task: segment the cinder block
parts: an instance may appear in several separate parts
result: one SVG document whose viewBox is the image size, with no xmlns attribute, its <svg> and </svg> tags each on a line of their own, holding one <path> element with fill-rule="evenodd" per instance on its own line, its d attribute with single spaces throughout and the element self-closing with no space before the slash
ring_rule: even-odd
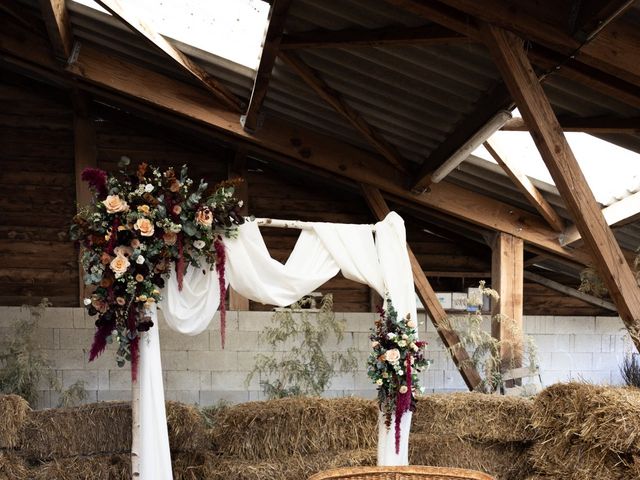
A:
<svg viewBox="0 0 640 480">
<path fill-rule="evenodd" d="M 602 345 L 602 340 L 601 335 L 591 334 L 575 334 L 573 341 L 573 352 L 593 352 L 600 353 Z"/>
<path fill-rule="evenodd" d="M 202 406 L 209 406 L 218 405 L 221 403 L 229 403 L 234 404 L 247 402 L 249 399 L 249 395 L 248 391 L 199 391 L 199 404 Z"/>
<path fill-rule="evenodd" d="M 160 342 L 162 351 L 193 351 L 191 350 L 205 351 L 209 350 L 209 331 L 207 330 L 195 336 L 191 336 L 170 330 L 164 330 L 160 332 Z"/>
<path fill-rule="evenodd" d="M 256 363 L 256 356 L 260 353 L 254 352 L 239 352 L 237 355 L 237 367 L 238 371 L 244 372 L 245 371 L 249 371 L 253 369 Z"/>
<path fill-rule="evenodd" d="M 332 377 L 328 386 L 332 389 L 350 391 L 355 389 L 355 381 L 356 377 L 359 378 L 363 375 L 351 373 L 345 373 L 341 374 L 337 374 Z"/>
<path fill-rule="evenodd" d="M 45 309 L 41 316 L 37 320 L 37 325 L 46 328 L 74 328 L 73 315 L 74 308 L 68 307 L 58 307 L 56 308 L 50 307 Z"/>
<path fill-rule="evenodd" d="M 611 383 L 611 376 L 609 371 L 571 371 L 571 380 L 574 381 L 585 382 L 597 384 L 607 385 Z"/>
<path fill-rule="evenodd" d="M 85 328 L 88 326 L 85 318 L 86 308 L 74 308 L 72 311 L 73 327 L 80 329 Z M 91 326 L 95 325 L 93 321 Z"/>
<path fill-rule="evenodd" d="M 570 372 L 565 370 L 558 371 L 552 370 L 543 370 L 541 373 L 542 382 L 544 386 L 548 386 L 557 383 L 570 381 L 571 377 Z"/>
<path fill-rule="evenodd" d="M 0 307 L 0 328 L 14 329 L 16 325 L 19 321 L 28 320 L 31 318 L 31 310 L 27 307 Z"/>
<path fill-rule="evenodd" d="M 187 351 L 183 351 L 161 350 L 161 362 L 163 370 L 189 370 L 188 356 Z"/>
<path fill-rule="evenodd" d="M 593 361 L 593 353 L 568 353 L 552 352 L 551 368 L 554 370 L 561 371 L 574 371 L 591 370 Z"/>
<path fill-rule="evenodd" d="M 84 368 L 84 354 L 82 350 L 41 350 L 53 368 L 60 370 L 80 370 Z"/>
<path fill-rule="evenodd" d="M 132 397 L 131 387 L 127 389 L 119 390 L 99 390 L 97 393 L 98 401 L 125 401 L 130 402 Z"/>
<path fill-rule="evenodd" d="M 595 325 L 596 333 L 610 334 L 614 334 L 614 335 L 626 330 L 625 326 L 620 317 L 614 316 L 611 317 L 607 316 L 597 316 Z"/>
<path fill-rule="evenodd" d="M 179 371 L 166 371 L 167 377 L 165 387 L 167 391 L 172 390 L 187 390 L 198 391 L 200 386 L 200 371 L 187 371 L 181 370 Z"/>
<path fill-rule="evenodd" d="M 85 390 L 98 390 L 98 375 L 97 371 L 75 370 L 66 370 L 62 372 L 63 374 L 62 385 L 64 389 L 69 387 L 78 381 L 83 381 Z"/>
<path fill-rule="evenodd" d="M 59 341 L 58 339 L 60 349 L 74 350 L 81 349 L 89 350 L 92 344 L 95 331 L 95 329 L 81 328 L 58 328 Z M 52 342 L 53 344 L 53 337 Z"/>
<path fill-rule="evenodd" d="M 616 336 L 612 335 L 603 334 L 602 336 L 601 334 L 601 352 L 605 353 L 614 352 L 615 350 L 615 337 Z"/>
<path fill-rule="evenodd" d="M 248 385 L 245 384 L 246 374 L 239 372 L 212 372 L 212 386 L 211 390 L 216 391 L 237 391 L 258 390 L 260 387 L 260 380 L 257 375 L 254 375 L 252 379 Z"/>
<path fill-rule="evenodd" d="M 373 389 L 357 389 L 350 392 L 349 391 L 349 396 L 371 400 L 373 400 L 377 398 L 377 390 Z"/>
<path fill-rule="evenodd" d="M 109 370 L 97 370 L 98 380 L 98 390 L 101 391 L 109 390 L 110 389 L 109 380 Z"/>
<path fill-rule="evenodd" d="M 238 326 L 239 331 L 253 331 L 258 332 L 262 331 L 265 326 L 270 325 L 273 314 L 273 312 L 248 312 L 244 311 L 242 312 L 238 312 Z"/>
<path fill-rule="evenodd" d="M 127 365 L 126 367 L 115 369 L 109 370 L 109 389 L 114 391 L 119 390 L 131 390 L 131 374 L 130 370 Z"/>
<path fill-rule="evenodd" d="M 547 323 L 551 317 L 543 316 L 538 316 L 531 315 L 523 317 L 523 331 L 525 334 L 544 333 L 550 333 L 545 330 Z"/>
<path fill-rule="evenodd" d="M 370 332 L 370 329 L 374 327 L 375 320 L 378 318 L 378 315 L 373 313 L 355 312 L 348 312 L 344 314 L 344 318 L 346 322 L 346 330 L 353 332 Z"/>
<path fill-rule="evenodd" d="M 562 334 L 566 334 L 579 333 L 584 334 L 595 333 L 595 317 L 589 317 L 583 316 L 579 317 L 573 316 L 556 316 L 551 318 L 552 323 L 547 322 L 547 328 L 549 333 Z"/>
<path fill-rule="evenodd" d="M 461 375 L 459 371 L 446 371 L 444 378 L 444 384 L 443 388 L 447 389 L 462 390 L 468 390 Z"/>
<path fill-rule="evenodd" d="M 260 390 L 251 390 L 247 393 L 249 393 L 249 397 L 248 401 L 262 401 L 267 399 L 264 393 Z"/>
<path fill-rule="evenodd" d="M 192 370 L 207 370 L 220 372 L 221 371 L 238 371 L 238 352 L 226 351 L 219 352 L 201 351 L 188 351 L 188 361 L 189 365 Z"/>
<path fill-rule="evenodd" d="M 258 342 L 259 332 L 247 331 L 241 332 L 237 330 L 233 330 L 231 331 L 227 331 L 225 337 L 225 346 L 224 350 L 233 351 L 263 351 L 270 350 L 270 346 L 263 342 Z M 219 330 L 212 330 L 210 333 L 210 345 L 209 350 L 214 351 L 223 351 L 221 343 L 221 335 Z"/>
<path fill-rule="evenodd" d="M 200 400 L 200 392 L 197 390 L 168 390 L 165 394 L 165 400 L 174 401 L 189 404 L 199 404 Z"/>
<path fill-rule="evenodd" d="M 212 373 L 209 371 L 201 371 L 200 374 L 200 390 L 208 391 L 212 390 Z"/>
<path fill-rule="evenodd" d="M 593 370 L 598 371 L 618 371 L 624 359 L 624 354 L 620 352 L 612 352 L 610 353 L 601 353 L 594 355 L 593 362 Z"/>
<path fill-rule="evenodd" d="M 544 334 L 540 335 L 531 335 L 537 347 L 539 352 L 569 352 L 571 347 L 571 335 L 567 334 Z"/>
</svg>

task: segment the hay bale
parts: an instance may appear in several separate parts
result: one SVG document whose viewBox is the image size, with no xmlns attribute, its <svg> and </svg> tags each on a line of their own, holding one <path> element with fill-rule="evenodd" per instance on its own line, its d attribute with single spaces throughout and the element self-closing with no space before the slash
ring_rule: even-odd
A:
<svg viewBox="0 0 640 480">
<path fill-rule="evenodd" d="M 0 480 L 30 480 L 31 476 L 28 468 L 23 459 L 14 453 L 6 451 L 0 451 Z"/>
<path fill-rule="evenodd" d="M 573 441 L 566 439 L 548 443 L 540 442 L 534 444 L 530 451 L 530 460 L 536 472 L 549 476 L 572 480 L 632 480 L 640 477 L 640 459 L 627 455 L 620 455 L 614 452 L 590 446 L 580 441 Z"/>
<path fill-rule="evenodd" d="M 587 397 L 585 401 L 588 411 L 579 431 L 579 435 L 583 441 L 602 449 L 608 449 L 618 453 L 640 453 L 640 389 L 634 388 L 609 388 L 602 391 L 595 392 Z"/>
<path fill-rule="evenodd" d="M 287 398 L 260 402 L 251 402 L 230 407 L 219 411 L 215 419 L 215 427 L 213 431 L 213 446 L 221 455 L 242 458 L 249 460 L 271 460 L 297 454 L 311 454 L 329 451 L 355 450 L 375 447 L 377 440 L 377 424 L 378 410 L 374 401 L 354 398 L 327 399 L 315 398 Z"/>
<path fill-rule="evenodd" d="M 84 456 L 102 454 L 124 454 L 130 451 L 131 443 L 131 411 L 129 403 L 117 402 L 104 402 L 71 408 L 51 409 L 30 412 L 21 432 L 20 447 L 26 457 L 37 460 L 62 459 L 68 457 Z"/>
<path fill-rule="evenodd" d="M 176 452 L 204 450 L 210 448 L 210 442 L 205 417 L 203 413 L 197 406 L 184 404 L 172 401 L 166 402 L 166 410 L 169 438 L 171 450 Z"/>
<path fill-rule="evenodd" d="M 33 480 L 127 480 L 131 480 L 131 463 L 129 455 L 121 454 L 116 455 L 102 455 L 83 457 L 74 457 L 58 459 L 54 459 L 43 463 L 33 469 Z"/>
<path fill-rule="evenodd" d="M 22 397 L 15 395 L 0 395 L 0 449 L 15 448 L 19 442 L 19 433 L 21 428 L 27 417 L 28 412 L 31 410 L 27 401 Z"/>
<path fill-rule="evenodd" d="M 528 457 L 529 444 L 520 442 L 482 442 L 474 440 L 460 438 L 455 435 L 431 434 L 411 434 L 409 444 L 409 458 L 410 464 L 461 468 L 483 471 L 494 476 L 499 480 L 520 480 L 525 478 L 533 472 Z"/>
<path fill-rule="evenodd" d="M 456 393 L 452 394 L 437 394 L 420 397 L 417 402 L 417 408 L 413 417 L 412 432 L 435 435 L 439 434 L 454 435 L 461 438 L 489 442 L 516 442 L 529 441 L 534 438 L 535 433 L 530 426 L 533 402 L 527 398 L 475 393 Z"/>
</svg>

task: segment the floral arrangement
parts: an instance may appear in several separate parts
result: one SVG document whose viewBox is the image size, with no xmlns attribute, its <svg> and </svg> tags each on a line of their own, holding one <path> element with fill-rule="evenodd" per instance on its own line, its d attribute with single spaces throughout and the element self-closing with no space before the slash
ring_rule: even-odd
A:
<svg viewBox="0 0 640 480">
<path fill-rule="evenodd" d="M 82 180 L 87 181 L 94 195 L 94 201 L 75 216 L 70 236 L 81 245 L 81 262 L 85 272 L 84 283 L 95 287 L 92 294 L 83 301 L 89 314 L 97 317 L 95 334 L 89 360 L 93 360 L 103 352 L 108 343 L 116 342 L 118 346 L 116 359 L 119 367 L 131 360 L 134 379 L 137 368 L 139 334 L 154 326 L 147 310 L 161 299 L 161 291 L 173 267 L 181 289 L 185 269 L 189 266 L 200 268 L 202 262 L 217 271 L 221 293 L 221 333 L 224 346 L 224 304 L 225 290 L 224 273 L 225 253 L 222 237 L 231 237 L 245 220 L 239 214 L 242 203 L 233 197 L 235 181 L 219 184 L 211 191 L 203 180 L 196 184 L 188 176 L 186 165 L 177 173 L 172 167 L 164 170 L 142 163 L 133 174 L 127 171 L 130 160 L 124 156 L 119 165 L 121 169 L 118 175 L 111 175 L 99 169 L 87 168 L 82 173 Z"/>
<path fill-rule="evenodd" d="M 368 359 L 368 375 L 377 386 L 379 407 L 386 417 L 386 426 L 390 429 L 392 416 L 395 412 L 395 423 L 396 453 L 399 453 L 400 429 L 400 424 L 403 414 L 409 411 L 415 411 L 415 392 L 420 391 L 418 373 L 427 367 L 429 363 L 424 356 L 425 342 L 417 340 L 417 322 L 408 315 L 404 318 L 399 319 L 390 299 L 386 299 L 386 310 L 381 309 L 380 316 L 371 332 L 370 338 L 372 350 Z"/>
</svg>

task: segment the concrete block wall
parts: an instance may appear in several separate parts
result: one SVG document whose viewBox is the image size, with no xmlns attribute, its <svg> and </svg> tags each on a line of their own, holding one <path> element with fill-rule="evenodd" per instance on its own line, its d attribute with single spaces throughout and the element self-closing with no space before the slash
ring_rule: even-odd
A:
<svg viewBox="0 0 640 480">
<path fill-rule="evenodd" d="M 223 401 L 235 403 L 263 399 L 259 378 L 255 378 L 246 386 L 245 380 L 255 363 L 255 354 L 271 351 L 269 347 L 258 342 L 259 332 L 270 323 L 272 314 L 268 312 L 227 312 L 227 329 L 225 350 L 221 348 L 219 322 L 217 316 L 208 330 L 192 338 L 168 330 L 160 317 L 160 336 L 166 399 L 208 405 Z M 614 317 L 577 317 L 529 316 L 524 319 L 524 332 L 533 338 L 538 349 L 542 380 L 544 386 L 560 381 L 580 379 L 597 383 L 620 384 L 619 365 L 632 347 L 620 318 Z M 60 383 L 66 388 L 79 379 L 85 382 L 89 401 L 130 400 L 130 370 L 116 367 L 113 347 L 94 362 L 88 363 L 88 354 L 94 331 L 93 320 L 81 308 L 49 308 L 37 320 L 36 340 L 51 364 Z M 369 351 L 369 330 L 377 316 L 371 313 L 335 313 L 347 322 L 344 341 L 338 345 L 334 339 L 326 343 L 329 352 L 355 347 L 360 367 L 356 373 L 336 376 L 325 396 L 353 395 L 374 398 L 375 390 L 366 375 L 366 361 Z M 422 384 L 428 393 L 465 390 L 465 385 L 448 354 L 438 340 L 434 327 L 421 315 L 420 335 L 429 342 L 427 357 L 434 360 L 430 370 L 423 373 Z M 0 307 L 0 352 L 12 338 L 17 320 L 32 317 L 31 309 L 22 307 Z M 58 402 L 58 394 L 43 383 L 39 407 L 55 406 Z"/>
</svg>

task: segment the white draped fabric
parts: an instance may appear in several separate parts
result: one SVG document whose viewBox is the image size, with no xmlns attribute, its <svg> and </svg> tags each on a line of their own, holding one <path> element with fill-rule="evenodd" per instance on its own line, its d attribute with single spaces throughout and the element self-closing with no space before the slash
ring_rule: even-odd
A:
<svg viewBox="0 0 640 480">
<path fill-rule="evenodd" d="M 308 229 L 303 229 L 290 257 L 284 265 L 271 258 L 256 223 L 249 222 L 239 227 L 238 238 L 225 240 L 226 256 L 226 280 L 238 293 L 254 301 L 280 306 L 287 306 L 314 290 L 341 271 L 345 277 L 368 285 L 384 297 L 389 295 L 399 315 L 416 317 L 416 306 L 412 273 L 407 250 L 404 223 L 400 216 L 392 211 L 385 219 L 375 225 L 375 238 L 371 225 L 310 223 Z M 171 474 L 157 327 L 143 335 L 139 368 L 140 394 L 143 403 L 140 431 L 141 480 L 172 480 Z M 160 304 L 169 327 L 184 334 L 196 335 L 206 329 L 218 308 L 220 302 L 218 279 L 215 271 L 189 268 L 184 277 L 182 290 L 179 290 L 175 274 L 170 277 L 163 292 L 163 300 Z M 378 447 L 378 465 L 408 465 L 408 440 L 411 417 L 409 412 L 402 418 L 400 452 L 395 454 L 395 429 L 387 430 L 381 416 Z"/>
</svg>

